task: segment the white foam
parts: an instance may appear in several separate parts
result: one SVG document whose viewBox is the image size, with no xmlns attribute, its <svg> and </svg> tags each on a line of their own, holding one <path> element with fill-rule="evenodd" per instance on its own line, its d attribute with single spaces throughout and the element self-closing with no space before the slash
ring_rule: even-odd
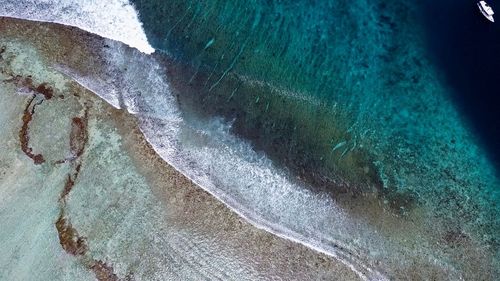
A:
<svg viewBox="0 0 500 281">
<path fill-rule="evenodd" d="M 2 0 L 0 3 L 0 16 L 17 18 L 38 21 L 58 23 L 77 27 L 92 33 L 108 38 L 122 42 L 147 54 L 151 54 L 155 51 L 148 42 L 137 12 L 128 0 Z"/>
</svg>

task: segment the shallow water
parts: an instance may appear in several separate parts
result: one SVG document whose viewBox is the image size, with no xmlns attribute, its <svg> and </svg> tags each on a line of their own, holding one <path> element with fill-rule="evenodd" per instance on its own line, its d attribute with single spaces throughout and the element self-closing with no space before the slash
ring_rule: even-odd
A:
<svg viewBox="0 0 500 281">
<path fill-rule="evenodd" d="M 500 218 L 498 169 L 495 165 L 496 123 L 494 107 L 496 98 L 482 93 L 495 90 L 494 85 L 485 83 L 480 93 L 471 91 L 470 84 L 495 76 L 492 70 L 485 76 L 477 75 L 479 57 L 469 56 L 467 44 L 448 52 L 446 46 L 457 44 L 457 36 L 447 31 L 456 27 L 452 14 L 464 14 L 470 29 L 465 41 L 477 43 L 472 31 L 487 26 L 486 36 L 498 30 L 485 25 L 477 11 L 460 5 L 446 11 L 451 14 L 441 18 L 435 15 L 441 5 L 417 5 L 409 1 L 298 1 L 291 4 L 268 1 L 172 1 L 168 2 L 134 1 L 149 41 L 160 52 L 150 57 L 111 41 L 95 51 L 105 67 L 94 74 L 82 73 L 67 65 L 58 65 L 57 69 L 117 107 L 125 108 L 139 117 L 141 130 L 160 156 L 254 225 L 333 256 L 367 279 L 401 278 L 420 279 L 494 279 L 498 274 Z M 483 54 L 496 51 L 493 41 Z M 486 65 L 493 69 L 497 60 Z M 470 103 L 476 110 L 468 110 Z"/>
</svg>

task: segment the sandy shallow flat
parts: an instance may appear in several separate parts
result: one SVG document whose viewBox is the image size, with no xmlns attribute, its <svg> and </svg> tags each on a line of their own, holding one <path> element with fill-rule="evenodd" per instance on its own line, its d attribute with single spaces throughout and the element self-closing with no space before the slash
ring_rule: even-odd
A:
<svg viewBox="0 0 500 281">
<path fill-rule="evenodd" d="M 8 19 L 0 19 L 1 74 L 0 137 L 0 280 L 274 280 L 354 280 L 358 278 L 349 268 L 334 259 L 256 228 L 241 219 L 218 201 L 181 175 L 157 156 L 139 131 L 135 117 L 123 110 L 117 110 L 58 71 L 56 66 L 62 64 L 77 66 L 80 73 L 90 72 L 100 67 L 98 54 L 93 49 L 93 44 L 102 43 L 100 39 L 72 28 Z"/>
</svg>

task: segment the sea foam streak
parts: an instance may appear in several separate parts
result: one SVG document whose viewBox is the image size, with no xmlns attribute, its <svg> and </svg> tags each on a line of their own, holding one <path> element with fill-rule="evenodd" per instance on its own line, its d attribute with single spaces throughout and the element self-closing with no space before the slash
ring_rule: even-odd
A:
<svg viewBox="0 0 500 281">
<path fill-rule="evenodd" d="M 58 1 L 50 0 L 2 0 L 0 3 L 0 16 L 4 16 L 29 20 L 58 23 L 77 27 L 92 33 L 115 40 L 120 41 L 145 53 L 149 54 L 155 51 L 148 42 L 137 13 L 133 6 L 126 0 L 108 0 L 104 1 L 96 0 L 62 0 Z"/>
</svg>

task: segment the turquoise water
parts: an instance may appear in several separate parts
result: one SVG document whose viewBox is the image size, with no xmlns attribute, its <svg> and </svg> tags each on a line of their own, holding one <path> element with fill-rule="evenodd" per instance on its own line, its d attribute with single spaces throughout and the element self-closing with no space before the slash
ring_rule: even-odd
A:
<svg viewBox="0 0 500 281">
<path fill-rule="evenodd" d="M 456 99 L 457 87 L 429 47 L 436 42 L 429 39 L 428 27 L 422 19 L 422 8 L 411 1 L 293 1 L 211 1 L 134 1 L 150 41 L 154 47 L 174 57 L 180 66 L 170 77 L 172 83 L 184 91 L 177 97 L 182 109 L 207 117 L 221 116 L 232 123 L 232 132 L 250 141 L 256 150 L 265 152 L 276 164 L 286 168 L 292 177 L 310 183 L 314 191 L 328 193 L 356 216 L 363 216 L 361 205 L 375 197 L 376 207 L 409 221 L 421 220 L 442 234 L 441 242 L 447 250 L 453 253 L 461 242 L 475 244 L 493 257 L 492 266 L 498 270 L 500 238 L 500 186 L 497 170 L 490 156 L 492 142 L 484 141 L 468 116 Z M 374 225 L 383 227 L 383 223 L 375 221 Z"/>
</svg>

